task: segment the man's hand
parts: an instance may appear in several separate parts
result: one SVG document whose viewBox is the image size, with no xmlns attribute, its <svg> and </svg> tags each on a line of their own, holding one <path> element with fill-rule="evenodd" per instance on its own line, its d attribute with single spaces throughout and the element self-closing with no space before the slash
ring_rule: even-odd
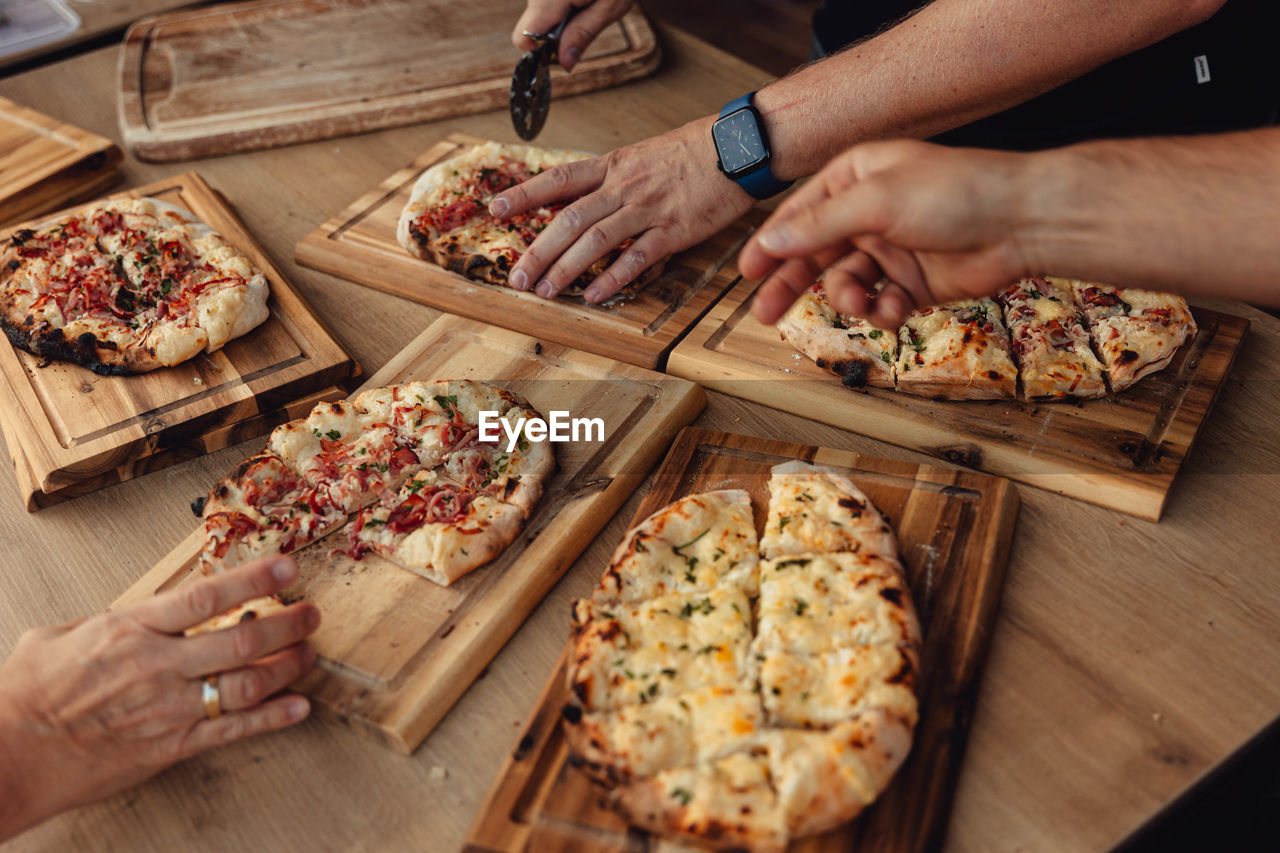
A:
<svg viewBox="0 0 1280 853">
<path fill-rule="evenodd" d="M 572 70 L 593 40 L 606 28 L 623 17 L 634 4 L 635 0 L 528 0 L 528 5 L 516 24 L 512 37 L 513 44 L 522 51 L 531 51 L 535 46 L 534 42 L 522 33 L 526 31 L 536 33 L 549 33 L 561 22 L 572 7 L 583 8 L 566 27 L 560 38 L 558 61 L 566 70 Z"/>
<path fill-rule="evenodd" d="M 659 259 L 704 240 L 737 219 L 753 205 L 755 200 L 716 169 L 717 159 L 710 132 L 713 118 L 703 118 L 663 135 L 616 150 L 604 156 L 554 167 L 494 197 L 489 211 L 499 219 L 550 204 L 578 199 L 560 211 L 513 267 L 507 281 L 516 290 L 533 290 L 543 297 L 554 297 L 599 259 L 629 238 L 636 239 L 585 291 L 586 300 L 597 303 L 609 298 Z"/>
<path fill-rule="evenodd" d="M 945 301 L 989 294 L 1026 274 L 1037 273 L 1028 258 L 1026 227 L 1032 187 L 1028 156 L 942 147 L 913 140 L 859 145 L 842 154 L 786 200 L 746 244 L 739 256 L 739 269 L 750 278 L 767 278 L 756 293 L 752 310 L 760 321 L 771 325 L 825 271 L 824 287 L 831 304 L 842 313 L 864 316 L 879 327 L 895 330 L 912 310 Z M 892 282 L 876 295 L 872 289 L 882 278 Z"/>
<path fill-rule="evenodd" d="M 107 796 L 141 782 L 175 762 L 203 750 L 297 723 L 308 715 L 309 701 L 298 695 L 273 696 L 308 671 L 316 655 L 303 641 L 320 623 L 315 605 L 301 603 L 225 630 L 185 638 L 182 631 L 247 600 L 282 590 L 297 577 L 297 565 L 290 557 L 264 559 L 93 618 L 25 633 L 0 669 L 0 841 L 65 809 Z M 223 716 L 208 720 L 202 700 L 202 682 L 207 675 L 217 675 Z"/>
</svg>

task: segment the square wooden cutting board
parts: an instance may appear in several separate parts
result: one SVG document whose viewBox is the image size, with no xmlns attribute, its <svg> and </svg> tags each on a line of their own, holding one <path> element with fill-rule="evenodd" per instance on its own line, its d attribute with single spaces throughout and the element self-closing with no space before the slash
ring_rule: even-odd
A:
<svg viewBox="0 0 1280 853">
<path fill-rule="evenodd" d="M 41 497 L 91 482 L 104 485 L 181 458 L 192 449 L 215 449 L 231 439 L 244 440 L 255 427 L 261 434 L 290 413 L 294 402 L 341 396 L 336 386 L 358 373 L 356 364 L 306 304 L 239 220 L 226 200 L 195 173 L 185 173 L 111 198 L 150 196 L 183 207 L 224 236 L 266 275 L 271 289 L 267 322 L 212 354 L 203 354 L 183 364 L 132 376 L 101 376 L 69 362 L 45 361 L 5 344 L 0 346 L 0 407 L 5 438 L 19 475 L 28 509 L 35 509 L 50 502 Z M 31 222 L 0 231 L 1 241 Z M 160 455 L 164 451 L 182 447 L 190 450 Z M 136 467 L 138 460 L 149 457 L 150 464 Z"/>
<path fill-rule="evenodd" d="M 1166 368 L 1125 391 L 1104 399 L 1030 402 L 1015 399 L 991 401 L 939 401 L 881 388 L 850 389 L 781 339 L 775 328 L 763 326 L 750 314 L 750 298 L 759 283 L 742 279 L 672 352 L 667 371 L 723 392 L 970 467 L 1149 520 L 1159 519 L 1177 474 L 1224 383 L 1250 323 L 1244 318 L 1192 306 L 1199 330 Z"/>
<path fill-rule="evenodd" d="M 324 622 L 311 640 L 319 655 L 317 666 L 295 687 L 315 699 L 322 711 L 402 752 L 413 752 L 662 456 L 677 432 L 702 410 L 706 395 L 694 384 L 460 317 L 443 315 L 364 385 L 376 387 L 417 379 L 471 379 L 490 382 L 525 397 L 544 416 L 558 409 L 575 417 L 604 419 L 604 442 L 582 441 L 554 445 L 559 468 L 520 536 L 494 561 L 445 588 L 368 553 L 359 561 L 331 552 L 335 544 L 328 538 L 296 552 L 303 576 L 286 594 L 305 598 L 320 607 Z M 114 606 L 178 586 L 196 576 L 203 529 L 197 529 L 123 595 Z"/>
<path fill-rule="evenodd" d="M 661 369 L 673 345 L 737 279 L 736 269 L 729 263 L 752 229 L 747 220 L 739 220 L 702 244 L 670 257 L 662 274 L 635 296 L 617 297 L 602 305 L 591 305 L 579 297 L 560 297 L 550 301 L 534 294 L 472 280 L 409 254 L 396 240 L 396 225 L 416 180 L 428 168 L 486 140 L 453 133 L 299 242 L 294 255 L 299 263 L 442 310 L 492 323 L 642 367 Z"/>
<path fill-rule="evenodd" d="M 53 118 L 4 98 L 0 98 L 0 224 L 31 217 L 80 199 L 92 198 L 121 179 L 116 167 L 122 158 L 119 148 L 110 140 Z"/>
<path fill-rule="evenodd" d="M 849 476 L 873 501 L 894 527 L 924 636 L 917 690 L 921 708 L 911 753 L 879 800 L 853 823 L 792 845 L 794 853 L 921 853 L 941 847 L 1001 591 L 1019 505 L 1017 490 L 1008 480 L 977 473 L 885 459 L 843 451 L 699 429 L 682 431 L 635 514 L 633 525 L 685 495 L 719 489 L 746 489 L 751 495 L 758 528 L 767 514 L 770 467 L 794 458 L 829 466 Z M 559 719 L 569 697 L 566 680 L 567 647 L 471 828 L 464 849 L 468 853 L 527 853 L 683 850 L 684 846 L 661 842 L 633 826 L 604 804 L 603 790 L 572 764 Z"/>
</svg>

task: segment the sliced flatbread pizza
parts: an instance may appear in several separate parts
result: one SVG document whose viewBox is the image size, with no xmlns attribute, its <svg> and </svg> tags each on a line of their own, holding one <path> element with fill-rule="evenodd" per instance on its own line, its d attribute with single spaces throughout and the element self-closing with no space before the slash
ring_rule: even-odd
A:
<svg viewBox="0 0 1280 853">
<path fill-rule="evenodd" d="M 1050 279 L 1059 285 L 1070 287 L 1088 322 L 1094 348 L 1106 367 L 1112 390 L 1121 392 L 1146 376 L 1163 369 L 1185 342 L 1195 336 L 1197 327 L 1186 301 L 1175 295 L 1131 288 L 1118 288 L 1078 280 Z"/>
</svg>

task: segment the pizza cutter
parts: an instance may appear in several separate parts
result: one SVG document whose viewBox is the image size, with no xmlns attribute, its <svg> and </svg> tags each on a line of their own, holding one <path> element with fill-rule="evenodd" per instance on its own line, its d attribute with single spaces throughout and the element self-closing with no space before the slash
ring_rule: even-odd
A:
<svg viewBox="0 0 1280 853">
<path fill-rule="evenodd" d="M 512 122 L 518 136 L 525 141 L 532 141 L 544 126 L 549 110 L 551 91 L 549 68 L 551 60 L 558 55 L 559 40 L 570 19 L 579 11 L 579 7 L 573 7 L 551 33 L 540 34 L 523 31 L 523 35 L 534 41 L 536 46 L 533 50 L 524 54 L 515 67 L 512 79 L 509 99 Z"/>
</svg>

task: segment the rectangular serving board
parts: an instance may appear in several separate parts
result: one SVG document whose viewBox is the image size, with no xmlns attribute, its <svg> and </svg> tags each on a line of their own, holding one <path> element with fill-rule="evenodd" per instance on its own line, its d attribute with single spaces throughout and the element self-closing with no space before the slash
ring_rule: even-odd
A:
<svg viewBox="0 0 1280 853">
<path fill-rule="evenodd" d="M 575 296 L 548 300 L 531 293 L 475 281 L 409 254 L 396 240 L 396 224 L 418 177 L 430 166 L 458 155 L 484 140 L 457 133 L 431 147 L 413 162 L 301 240 L 294 251 L 297 262 L 343 278 L 453 313 L 521 331 L 531 331 L 543 338 L 642 367 L 661 369 L 671 348 L 737 277 L 729 263 L 751 230 L 746 220 L 737 221 L 704 243 L 670 257 L 662 274 L 639 293 L 594 306 Z"/>
<path fill-rule="evenodd" d="M 269 413 L 281 411 L 294 402 L 331 389 L 358 374 L 357 365 L 306 304 L 237 217 L 227 201 L 196 174 L 187 172 L 112 198 L 149 196 L 186 208 L 244 253 L 267 277 L 271 290 L 269 318 L 259 327 L 212 354 L 203 354 L 183 364 L 133 376 L 101 376 L 69 362 L 46 362 L 6 344 L 0 344 L 0 404 L 6 412 L 3 425 L 6 443 L 24 484 L 22 497 L 30 510 L 45 505 L 36 492 L 46 495 L 89 482 L 109 483 L 117 472 L 143 458 L 177 461 L 178 455 L 156 455 L 169 448 L 200 442 L 212 432 L 246 439 L 250 428 L 234 429 L 249 421 L 265 431 L 272 425 Z M 0 231 L 3 241 L 22 225 Z M 220 439 L 214 437 L 208 447 L 216 448 Z M 151 464 L 134 470 L 155 470 Z"/>
<path fill-rule="evenodd" d="M 633 525 L 682 496 L 717 489 L 740 488 L 750 492 L 759 526 L 767 511 L 767 481 L 772 466 L 794 458 L 829 466 L 850 476 L 888 517 L 899 537 L 904 565 L 924 634 L 919 682 L 920 717 L 911 754 L 879 800 L 856 820 L 831 832 L 792 843 L 794 853 L 916 853 L 941 847 L 1002 586 L 1019 505 L 1017 490 L 1008 480 L 973 472 L 891 460 L 843 451 L 698 429 L 681 432 L 635 515 Z M 569 699 L 565 669 L 571 648 L 567 647 L 468 834 L 464 853 L 529 853 L 674 850 L 685 848 L 653 839 L 603 804 L 603 791 L 571 763 L 560 723 L 561 711 Z"/>
<path fill-rule="evenodd" d="M 741 278 L 676 348 L 669 359 L 668 372 L 700 382 L 710 388 L 963 465 L 1149 520 L 1159 520 L 1176 476 L 1221 389 L 1250 321 L 1225 313 L 1193 307 L 1199 330 L 1165 369 L 1121 393 L 1102 399 L 1047 402 L 1000 401 L 938 401 L 880 388 L 850 389 L 781 339 L 776 329 L 760 324 L 750 313 L 750 298 L 758 284 Z"/>
<path fill-rule="evenodd" d="M 7 99 L 0 97 L 0 225 L 38 215 L 80 199 L 88 199 L 102 192 L 121 179 L 116 167 L 122 158 L 119 148 L 110 140 L 68 124 Z"/>
<path fill-rule="evenodd" d="M 334 542 L 324 539 L 296 553 L 303 576 L 286 594 L 304 597 L 320 607 L 324 621 L 312 640 L 319 656 L 318 665 L 295 688 L 313 697 L 324 712 L 402 752 L 412 752 L 474 680 L 531 611 L 656 464 L 679 430 L 701 412 L 706 395 L 694 384 L 469 320 L 444 314 L 363 386 L 376 387 L 417 379 L 466 378 L 490 382 L 525 397 L 544 416 L 555 410 L 569 411 L 577 418 L 604 418 L 605 440 L 554 444 L 559 468 L 519 538 L 494 561 L 445 588 L 368 553 L 358 562 L 343 554 L 330 555 Z M 123 595 L 114 606 L 178 586 L 196 576 L 202 530 L 196 530 Z"/>
<path fill-rule="evenodd" d="M 165 14 L 136 23 L 125 36 L 119 63 L 119 118 L 124 143 L 142 160 L 166 161 L 285 145 L 507 107 L 513 67 L 520 55 L 510 44 L 510 30 L 524 9 L 524 0 L 491 0 L 481 3 L 440 0 L 256 0 Z M 601 32 L 570 75 L 557 65 L 549 71 L 556 98 L 613 86 L 653 72 L 662 53 L 644 12 L 636 7 Z"/>
</svg>

